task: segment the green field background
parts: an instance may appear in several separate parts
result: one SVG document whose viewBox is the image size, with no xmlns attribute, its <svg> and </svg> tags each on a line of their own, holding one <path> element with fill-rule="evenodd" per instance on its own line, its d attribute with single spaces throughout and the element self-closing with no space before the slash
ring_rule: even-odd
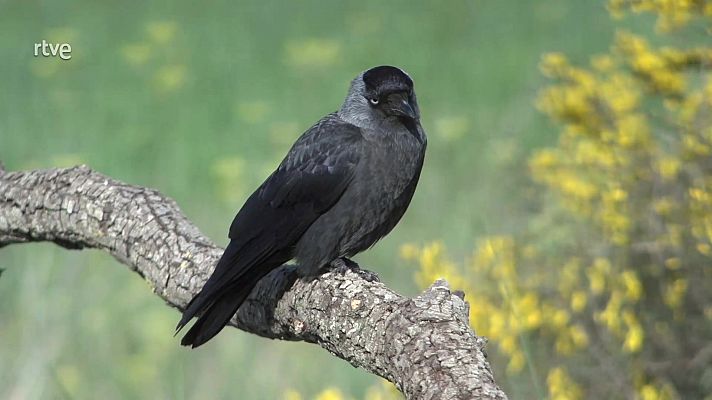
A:
<svg viewBox="0 0 712 400">
<path fill-rule="evenodd" d="M 533 107 L 537 91 L 544 83 L 536 66 L 543 52 L 559 50 L 584 63 L 592 53 L 605 52 L 614 32 L 602 1 L 532 1 L 483 1 L 236 2 L 224 1 L 184 2 L 0 1 L 0 159 L 10 171 L 84 164 L 128 183 L 153 187 L 173 198 L 203 232 L 223 245 L 230 221 L 243 201 L 277 164 L 292 142 L 319 117 L 338 108 L 352 78 L 364 69 L 381 64 L 398 65 L 410 73 L 415 82 L 429 145 L 423 176 L 410 209 L 394 232 L 356 260 L 379 273 L 384 283 L 407 295 L 416 295 L 415 266 L 398 258 L 400 244 L 444 240 L 453 255 L 466 258 L 478 236 L 515 231 L 526 222 L 530 201 L 525 187 L 527 158 L 532 149 L 556 142 L 557 130 Z M 346 395 L 359 399 L 380 380 L 312 345 L 267 340 L 229 328 L 206 346 L 190 352 L 171 334 L 180 314 L 162 302 L 140 278 L 106 254 L 95 251 L 72 252 L 47 244 L 7 246 L 0 255 L 0 380 L 0 399 L 273 399 L 292 387 L 309 398 L 329 385 L 340 388 Z M 33 43 L 43 40 L 72 44 L 72 60 L 33 57 Z M 517 383 L 498 377 L 506 389 Z"/>
</svg>

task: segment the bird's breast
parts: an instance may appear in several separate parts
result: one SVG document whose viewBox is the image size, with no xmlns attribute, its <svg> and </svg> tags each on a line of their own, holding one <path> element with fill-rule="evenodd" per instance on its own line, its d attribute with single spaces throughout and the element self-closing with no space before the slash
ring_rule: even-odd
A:
<svg viewBox="0 0 712 400">
<path fill-rule="evenodd" d="M 348 226 L 350 231 L 344 238 L 346 239 L 342 244 L 344 252 L 358 252 L 370 246 L 390 231 L 400 219 L 408 206 L 412 197 L 419 177 L 424 155 L 424 148 L 414 140 L 404 147 L 403 143 L 374 146 L 365 152 L 365 157 L 360 162 L 354 180 L 340 203 L 346 207 L 339 212 L 351 222 Z"/>
<path fill-rule="evenodd" d="M 318 267 L 338 257 L 351 256 L 368 248 L 392 230 L 403 215 L 411 200 L 419 177 L 424 157 L 425 145 L 408 133 L 396 140 L 367 141 L 363 143 L 362 154 L 351 182 L 337 203 L 311 226 L 297 247 L 297 257 L 302 263 Z"/>
<path fill-rule="evenodd" d="M 360 170 L 357 176 L 363 176 L 362 189 L 372 198 L 397 198 L 419 172 L 423 161 L 423 149 L 412 137 L 408 137 L 406 143 L 390 142 L 371 144 L 365 153 L 365 157 L 361 161 L 358 166 Z"/>
</svg>

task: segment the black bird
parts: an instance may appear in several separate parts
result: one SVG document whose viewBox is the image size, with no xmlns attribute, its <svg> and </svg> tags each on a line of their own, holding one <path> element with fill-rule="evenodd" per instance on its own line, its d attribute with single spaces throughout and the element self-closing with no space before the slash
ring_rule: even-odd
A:
<svg viewBox="0 0 712 400">
<path fill-rule="evenodd" d="M 420 123 L 420 115 L 411 78 L 401 69 L 390 66 L 379 66 L 363 72 L 352 81 L 349 92 L 340 110 L 325 116 L 299 138 L 279 166 L 247 200 L 232 222 L 229 233 L 230 242 L 212 274 L 198 295 L 191 300 L 177 326 L 178 332 L 196 315 L 198 319 L 181 341 L 182 345 L 198 347 L 216 335 L 229 321 L 260 279 L 274 269 L 294 258 L 299 262 L 302 275 L 313 275 L 328 264 L 345 265 L 350 257 L 370 247 L 393 229 L 409 205 L 421 172 L 426 146 L 426 135 Z"/>
</svg>

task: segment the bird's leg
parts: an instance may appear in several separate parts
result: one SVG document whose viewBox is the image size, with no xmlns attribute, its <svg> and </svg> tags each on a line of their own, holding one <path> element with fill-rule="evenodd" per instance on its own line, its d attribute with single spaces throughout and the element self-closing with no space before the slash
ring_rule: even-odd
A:
<svg viewBox="0 0 712 400">
<path fill-rule="evenodd" d="M 357 263 L 345 257 L 341 257 L 334 260 L 330 263 L 331 268 L 330 269 L 335 272 L 339 273 L 343 275 L 348 271 L 351 271 L 357 274 L 365 280 L 369 282 L 381 282 L 377 274 L 373 272 L 361 269 Z"/>
</svg>

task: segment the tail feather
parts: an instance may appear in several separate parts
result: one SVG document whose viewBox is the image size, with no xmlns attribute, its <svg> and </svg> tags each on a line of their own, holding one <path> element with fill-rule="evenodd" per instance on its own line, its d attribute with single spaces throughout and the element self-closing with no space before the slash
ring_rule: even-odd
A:
<svg viewBox="0 0 712 400">
<path fill-rule="evenodd" d="M 181 340 L 181 345 L 188 346 L 195 348 L 203 344 L 215 336 L 225 327 L 249 294 L 254 285 L 246 285 L 234 291 L 227 293 L 213 302 L 202 314 Z"/>
<path fill-rule="evenodd" d="M 199 315 L 198 319 L 181 340 L 181 344 L 195 348 L 203 344 L 215 336 L 226 326 L 259 281 L 281 262 L 273 264 L 264 264 L 258 267 L 251 268 L 239 283 L 232 285 L 217 293 L 205 296 L 202 292 L 192 300 L 178 325 L 176 333 L 191 320 L 194 315 Z"/>
<path fill-rule="evenodd" d="M 194 296 L 192 300 L 188 303 L 180 321 L 178 323 L 175 329 L 176 330 L 174 336 L 182 330 L 185 325 L 190 321 L 202 307 L 202 303 L 201 295 L 199 294 Z"/>
<path fill-rule="evenodd" d="M 282 252 L 270 253 L 261 248 L 247 249 L 233 239 L 229 244 L 211 276 L 198 295 L 193 298 L 187 306 L 179 323 L 176 328 L 176 335 L 194 317 L 198 315 L 198 319 L 181 340 L 181 344 L 195 348 L 203 344 L 219 333 L 230 320 L 258 282 L 273 269 L 289 260 L 291 256 L 289 252 Z"/>
<path fill-rule="evenodd" d="M 225 292 L 225 286 L 235 286 L 227 279 L 223 279 L 220 275 L 221 271 L 225 271 L 230 269 L 235 264 L 240 248 L 235 241 L 231 241 L 218 262 L 214 271 L 199 293 L 189 302 L 184 311 L 181 318 L 176 327 L 176 334 L 194 317 L 212 306 L 216 299 L 220 298 Z"/>
</svg>

